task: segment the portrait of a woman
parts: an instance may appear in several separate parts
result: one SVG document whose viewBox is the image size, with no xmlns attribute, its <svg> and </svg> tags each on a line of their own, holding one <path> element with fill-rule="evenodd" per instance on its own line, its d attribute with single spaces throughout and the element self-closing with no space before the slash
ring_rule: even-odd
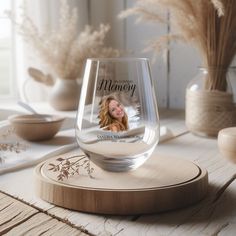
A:
<svg viewBox="0 0 236 236">
<path fill-rule="evenodd" d="M 100 105 L 100 109 L 98 117 L 100 119 L 99 123 L 100 127 L 106 130 L 110 130 L 114 132 L 124 131 L 128 130 L 128 117 L 123 106 L 113 95 L 111 95 L 103 97 L 99 105 Z"/>
</svg>

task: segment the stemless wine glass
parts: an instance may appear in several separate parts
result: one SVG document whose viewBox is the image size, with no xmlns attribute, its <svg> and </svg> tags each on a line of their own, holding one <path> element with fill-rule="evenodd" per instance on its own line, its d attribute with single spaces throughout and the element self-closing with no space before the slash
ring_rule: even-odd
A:
<svg viewBox="0 0 236 236">
<path fill-rule="evenodd" d="M 159 119 L 157 105 L 153 86 L 151 78 L 150 68 L 148 59 L 142 58 L 92 58 L 87 60 L 85 68 L 76 125 L 76 138 L 80 147 L 91 161 L 103 169 L 116 172 L 126 171 L 135 169 L 144 163 L 152 153 L 159 139 Z"/>
</svg>

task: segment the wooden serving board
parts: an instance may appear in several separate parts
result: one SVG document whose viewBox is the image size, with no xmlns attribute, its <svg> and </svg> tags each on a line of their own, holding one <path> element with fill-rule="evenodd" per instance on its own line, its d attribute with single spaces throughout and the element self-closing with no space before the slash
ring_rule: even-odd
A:
<svg viewBox="0 0 236 236">
<path fill-rule="evenodd" d="M 208 186 L 208 175 L 206 170 L 201 168 L 192 162 L 172 157 L 160 156 L 153 154 L 143 165 L 134 171 L 118 173 L 110 172 L 105 171 L 95 165 L 91 164 L 94 169 L 93 178 L 90 178 L 85 171 L 81 170 L 80 174 L 61 181 L 56 180 L 58 173 L 51 171 L 49 163 L 56 163 L 56 160 L 59 156 L 52 158 L 38 165 L 35 170 L 36 178 L 36 194 L 41 198 L 56 205 L 70 209 L 86 212 L 104 214 L 127 215 L 155 213 L 184 207 L 195 203 L 204 198 L 206 194 Z M 66 158 L 65 153 L 64 156 L 59 157 Z"/>
</svg>

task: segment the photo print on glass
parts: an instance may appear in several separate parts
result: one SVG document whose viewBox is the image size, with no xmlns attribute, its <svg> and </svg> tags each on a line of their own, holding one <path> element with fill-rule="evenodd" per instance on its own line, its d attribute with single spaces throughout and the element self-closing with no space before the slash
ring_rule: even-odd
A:
<svg viewBox="0 0 236 236">
<path fill-rule="evenodd" d="M 159 120 L 156 101 L 151 79 L 148 60 L 144 59 L 130 58 L 116 58 L 112 59 L 88 59 L 86 65 L 77 118 L 76 133 L 77 141 L 80 147 L 89 158 L 96 164 L 105 170 L 114 171 L 125 171 L 137 168 L 148 158 L 158 142 L 159 136 Z"/>
</svg>

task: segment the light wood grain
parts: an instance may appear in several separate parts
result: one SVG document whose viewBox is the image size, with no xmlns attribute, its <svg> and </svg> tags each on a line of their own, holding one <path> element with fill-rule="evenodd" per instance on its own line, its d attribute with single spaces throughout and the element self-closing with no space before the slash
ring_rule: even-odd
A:
<svg viewBox="0 0 236 236">
<path fill-rule="evenodd" d="M 36 189 L 38 196 L 47 201 L 57 205 L 71 209 L 87 212 L 107 214 L 116 214 L 126 215 L 151 213 L 183 207 L 195 203 L 200 200 L 206 195 L 208 184 L 207 174 L 206 170 L 201 169 L 193 163 L 185 160 L 170 158 L 167 156 L 158 156 L 154 155 L 144 164 L 136 170 L 123 173 L 114 173 L 105 171 L 94 165 L 94 170 L 93 178 L 91 178 L 81 171 L 79 176 L 74 176 L 62 181 L 57 181 L 57 173 L 50 170 L 50 163 L 56 164 L 56 160 L 58 156 L 51 159 L 40 165 L 36 168 Z M 69 155 L 64 155 L 60 158 L 65 158 Z"/>
</svg>

